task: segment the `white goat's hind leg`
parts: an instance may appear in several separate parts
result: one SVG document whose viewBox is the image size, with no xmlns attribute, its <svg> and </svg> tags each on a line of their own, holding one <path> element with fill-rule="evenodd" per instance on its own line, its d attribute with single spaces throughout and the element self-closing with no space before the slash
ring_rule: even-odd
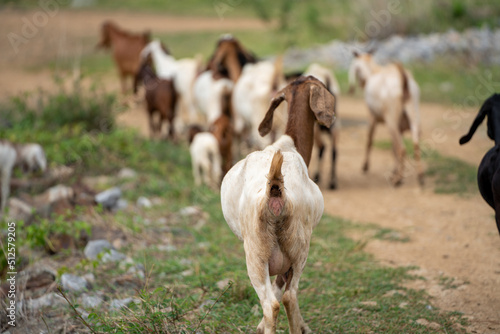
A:
<svg viewBox="0 0 500 334">
<path fill-rule="evenodd" d="M 1 175 L 2 175 L 1 180 L 1 193 L 2 199 L 1 197 L 0 212 L 0 217 L 2 216 L 7 203 L 10 187 L 10 181 L 12 168 L 13 167 L 8 164 L 7 165 L 3 167 Z"/>
<path fill-rule="evenodd" d="M 414 158 L 417 169 L 417 177 L 420 185 L 424 185 L 424 176 L 423 167 L 421 161 L 421 154 L 419 142 L 419 129 L 418 124 L 416 124 L 415 120 L 411 119 L 410 122 L 410 126 L 413 144 L 414 150 Z"/>
<path fill-rule="evenodd" d="M 290 334 L 307 334 L 312 332 L 303 319 L 299 307 L 297 294 L 299 282 L 305 264 L 304 260 L 304 265 L 298 266 L 293 266 L 288 273 L 287 282 L 284 294 L 282 300 L 285 307 L 286 312 L 289 324 L 289 330 Z M 306 255 L 309 252 L 304 251 Z"/>
<path fill-rule="evenodd" d="M 275 297 L 278 302 L 278 312 L 279 310 L 279 303 L 281 302 L 283 295 L 283 286 L 285 285 L 285 281 L 282 275 L 277 275 L 277 276 L 273 283 L 272 284 L 272 293 L 273 291 Z M 264 316 L 258 326 L 257 333 L 268 333 L 264 330 L 266 322 L 266 317 Z M 276 319 L 275 323 L 277 323 L 277 316 Z M 263 309 L 265 308 L 262 305 Z"/>
<path fill-rule="evenodd" d="M 375 118 L 372 114 L 370 118 L 369 128 L 366 147 L 365 158 L 365 159 L 362 170 L 366 173 L 369 169 L 369 157 L 373 142 L 373 138 L 375 130 L 376 124 L 376 120 Z"/>
<path fill-rule="evenodd" d="M 196 158 L 192 156 L 192 167 L 193 175 L 196 187 L 201 185 L 201 178 L 200 171 L 200 167 L 195 159 Z"/>
<path fill-rule="evenodd" d="M 215 154 L 214 152 L 213 160 L 211 168 L 212 168 L 211 173 L 211 187 L 215 189 L 218 189 L 221 183 L 222 177 L 222 159 L 219 153 L 217 151 Z"/>
<path fill-rule="evenodd" d="M 318 125 L 316 125 L 314 131 L 314 140 L 318 155 L 312 158 L 317 162 L 314 164 L 316 167 L 316 171 L 314 172 L 313 177 L 312 176 L 313 181 L 319 185 L 321 180 L 321 173 L 323 169 L 322 166 L 324 150 L 325 150 L 325 145 L 321 137 L 321 131 Z"/>
<path fill-rule="evenodd" d="M 336 189 L 337 187 L 337 176 L 336 169 L 337 159 L 337 155 L 338 129 L 333 128 L 331 135 L 331 168 L 330 181 L 329 188 L 332 189 Z"/>
<path fill-rule="evenodd" d="M 391 136 L 392 140 L 393 152 L 395 156 L 396 161 L 396 165 L 394 171 L 391 181 L 394 186 L 398 186 L 402 184 L 403 177 L 404 171 L 404 165 L 405 149 L 403 140 L 402 135 L 399 130 L 398 125 L 391 122 L 387 122 L 387 126 Z"/>
<path fill-rule="evenodd" d="M 247 270 L 251 283 L 259 298 L 263 312 L 263 318 L 257 328 L 257 334 L 272 334 L 276 333 L 277 318 L 279 312 L 280 304 L 277 299 L 270 280 L 268 263 L 259 259 L 255 254 L 255 249 L 263 249 L 259 247 L 266 247 L 261 243 L 252 243 L 250 246 L 248 242 L 244 242 L 244 246 L 246 257 Z"/>
<path fill-rule="evenodd" d="M 200 165 L 201 173 L 202 174 L 201 177 L 205 185 L 210 187 L 211 185 L 211 180 L 212 170 L 211 172 L 212 166 L 211 167 L 212 161 L 208 161 L 204 160 L 206 161 L 202 161 Z"/>
</svg>

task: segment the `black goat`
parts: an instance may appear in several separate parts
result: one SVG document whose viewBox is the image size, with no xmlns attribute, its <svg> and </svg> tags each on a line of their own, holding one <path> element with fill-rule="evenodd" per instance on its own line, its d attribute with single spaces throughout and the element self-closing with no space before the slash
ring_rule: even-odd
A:
<svg viewBox="0 0 500 334">
<path fill-rule="evenodd" d="M 486 153 L 481 162 L 478 169 L 478 187 L 483 198 L 495 211 L 495 216 L 497 228 L 500 234 L 500 94 L 494 94 L 484 102 L 475 119 L 468 133 L 460 138 L 460 145 L 467 143 L 472 137 L 474 133 L 486 116 L 488 116 L 487 125 L 487 133 L 490 139 L 495 140 L 495 146 Z"/>
</svg>

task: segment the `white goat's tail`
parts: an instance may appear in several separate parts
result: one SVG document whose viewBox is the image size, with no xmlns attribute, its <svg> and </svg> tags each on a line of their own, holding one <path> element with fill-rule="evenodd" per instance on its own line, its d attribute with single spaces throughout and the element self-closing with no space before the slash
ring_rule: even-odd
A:
<svg viewBox="0 0 500 334">
<path fill-rule="evenodd" d="M 395 63 L 395 64 L 397 68 L 400 73 L 402 81 L 402 98 L 403 104 L 409 100 L 410 96 L 410 92 L 408 78 L 404 68 L 401 63 Z"/>
<path fill-rule="evenodd" d="M 276 217 L 282 216 L 284 210 L 285 204 L 284 179 L 281 171 L 283 162 L 283 155 L 280 150 L 275 152 L 272 160 L 268 176 L 267 177 L 268 180 L 266 193 L 268 198 L 267 206 L 271 213 Z"/>
</svg>

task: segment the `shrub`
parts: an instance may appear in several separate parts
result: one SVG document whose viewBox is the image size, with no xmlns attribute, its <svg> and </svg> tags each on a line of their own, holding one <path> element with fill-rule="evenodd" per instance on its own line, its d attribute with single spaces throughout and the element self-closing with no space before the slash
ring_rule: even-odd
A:
<svg viewBox="0 0 500 334">
<path fill-rule="evenodd" d="M 0 129 L 16 126 L 33 129 L 55 130 L 65 126 L 77 126 L 81 128 L 85 131 L 91 131 L 108 132 L 115 127 L 114 115 L 113 112 L 116 100 L 115 96 L 95 86 L 91 88 L 88 92 L 83 92 L 79 81 L 74 82 L 73 87 L 69 90 L 64 87 L 62 80 L 56 79 L 58 89 L 55 94 L 48 94 L 44 91 L 29 94 L 27 93 L 14 97 L 6 104 L 0 106 L 0 113 L 2 117 L 0 120 Z"/>
</svg>

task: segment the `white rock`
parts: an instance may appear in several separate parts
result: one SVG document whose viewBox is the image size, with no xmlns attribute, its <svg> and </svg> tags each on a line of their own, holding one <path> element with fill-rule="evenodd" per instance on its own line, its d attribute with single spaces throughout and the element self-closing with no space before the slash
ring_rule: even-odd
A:
<svg viewBox="0 0 500 334">
<path fill-rule="evenodd" d="M 95 296 L 84 294 L 80 297 L 80 303 L 83 307 L 88 308 L 95 308 L 102 304 L 103 300 L 102 298 L 98 296 Z"/>
<path fill-rule="evenodd" d="M 118 262 L 123 260 L 126 259 L 126 255 L 117 251 L 113 249 L 110 249 L 110 251 L 105 253 L 102 257 L 102 261 L 103 263 L 114 262 Z"/>
<path fill-rule="evenodd" d="M 83 278 L 75 275 L 69 274 L 63 274 L 61 277 L 61 283 L 64 290 L 66 290 L 74 292 L 78 292 L 87 289 L 88 285 L 87 281 Z"/>
<path fill-rule="evenodd" d="M 118 178 L 123 179 L 135 178 L 137 176 L 137 172 L 134 170 L 130 168 L 123 168 L 118 172 L 117 176 Z"/>
<path fill-rule="evenodd" d="M 84 255 L 85 255 L 87 259 L 93 260 L 97 259 L 98 254 L 105 251 L 113 249 L 113 247 L 110 242 L 104 239 L 99 239 L 101 240 L 93 240 L 88 242 L 84 250 Z"/>
<path fill-rule="evenodd" d="M 111 301 L 109 308 L 111 310 L 117 310 L 123 308 L 127 306 L 133 302 L 139 305 L 140 301 L 131 297 L 126 297 L 128 298 L 120 299 L 115 299 Z"/>
<path fill-rule="evenodd" d="M 105 208 L 109 209 L 113 209 L 117 204 L 120 199 L 122 194 L 121 189 L 117 187 L 113 187 L 95 195 L 95 201 L 99 204 L 100 204 Z"/>
<path fill-rule="evenodd" d="M 143 196 L 142 196 L 138 198 L 136 204 L 138 207 L 149 208 L 151 208 L 153 205 L 151 201 L 147 198 Z"/>
</svg>

